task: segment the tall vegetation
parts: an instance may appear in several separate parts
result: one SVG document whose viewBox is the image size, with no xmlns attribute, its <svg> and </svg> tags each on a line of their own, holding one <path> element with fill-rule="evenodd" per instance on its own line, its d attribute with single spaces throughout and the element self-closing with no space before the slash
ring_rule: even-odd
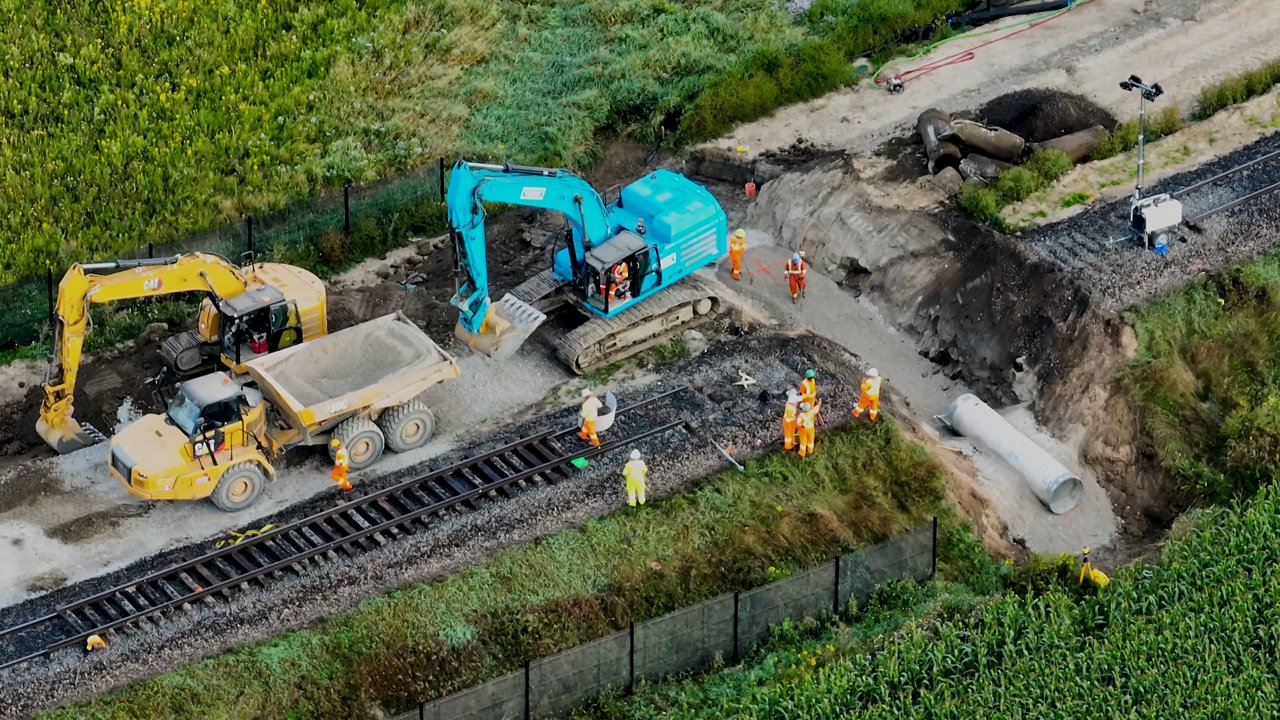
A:
<svg viewBox="0 0 1280 720">
<path fill-rule="evenodd" d="M 1222 500 L 1251 495 L 1259 486 L 1280 478 L 1280 393 L 1280 255 L 1254 261 L 1219 278 L 1200 283 L 1140 310 L 1135 321 L 1140 349 L 1128 379 L 1143 407 L 1145 424 L 1160 463 L 1179 480 L 1184 490 L 1198 497 Z"/>
</svg>

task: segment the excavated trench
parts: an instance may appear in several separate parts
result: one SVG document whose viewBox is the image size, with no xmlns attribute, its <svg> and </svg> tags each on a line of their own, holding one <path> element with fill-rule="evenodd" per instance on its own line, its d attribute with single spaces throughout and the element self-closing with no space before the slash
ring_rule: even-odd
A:
<svg viewBox="0 0 1280 720">
<path fill-rule="evenodd" d="M 1174 515 L 1169 482 L 1142 449 L 1138 419 L 1119 378 L 1137 345 L 1133 332 L 1117 314 L 1098 307 L 1085 287 L 1054 265 L 1030 254 L 1018 238 L 1003 236 L 941 209 L 917 187 L 887 176 L 865 177 L 854 161 L 829 157 L 826 163 L 803 172 L 783 172 L 762 187 L 758 201 L 743 212 L 743 223 L 770 233 L 778 244 L 805 251 L 811 266 L 837 280 L 862 305 L 870 304 L 882 319 L 886 333 L 907 335 L 925 362 L 915 369 L 889 368 L 890 373 L 940 374 L 971 390 L 995 407 L 1026 403 L 1039 425 L 1078 451 L 1078 461 L 1094 473 L 1110 499 L 1124 536 L 1144 537 L 1168 524 Z M 940 412 L 938 397 L 917 390 L 916 411 L 926 415 Z"/>
</svg>

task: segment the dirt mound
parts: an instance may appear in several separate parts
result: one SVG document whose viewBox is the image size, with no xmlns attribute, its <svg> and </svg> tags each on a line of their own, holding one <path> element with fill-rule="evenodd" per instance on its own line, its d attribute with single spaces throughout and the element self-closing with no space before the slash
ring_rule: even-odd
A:
<svg viewBox="0 0 1280 720">
<path fill-rule="evenodd" d="M 1000 127 L 1023 136 L 1028 142 L 1041 142 L 1097 125 L 1112 129 L 1117 121 L 1113 115 L 1083 96 L 1042 88 L 1033 88 L 1004 94 L 992 100 L 976 112 L 983 123 Z"/>
</svg>

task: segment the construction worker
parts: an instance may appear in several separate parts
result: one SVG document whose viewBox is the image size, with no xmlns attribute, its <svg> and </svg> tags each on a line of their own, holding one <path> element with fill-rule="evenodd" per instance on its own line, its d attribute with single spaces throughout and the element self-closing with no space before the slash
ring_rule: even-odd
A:
<svg viewBox="0 0 1280 720">
<path fill-rule="evenodd" d="M 861 392 L 857 405 L 852 412 L 853 418 L 860 418 L 863 412 L 869 410 L 869 420 L 876 421 L 878 414 L 878 408 L 881 384 L 881 380 L 877 368 L 870 368 L 861 383 Z"/>
<path fill-rule="evenodd" d="M 788 282 L 794 304 L 805 292 L 807 266 L 803 259 L 803 253 L 795 252 L 787 262 L 785 266 L 784 273 Z"/>
<path fill-rule="evenodd" d="M 350 491 L 352 487 L 348 479 L 349 467 L 349 457 L 346 449 L 338 438 L 335 437 L 330 440 L 330 445 L 333 450 L 334 456 L 334 464 L 331 473 L 331 477 L 342 491 Z"/>
<path fill-rule="evenodd" d="M 1106 588 L 1109 584 L 1109 579 L 1107 575 L 1101 571 L 1093 568 L 1089 559 L 1089 554 L 1090 550 L 1087 546 L 1082 549 L 1081 566 L 1078 584 L 1084 585 L 1086 578 L 1098 589 Z"/>
<path fill-rule="evenodd" d="M 629 270 L 626 262 L 619 262 L 613 267 L 612 274 L 612 281 L 609 296 L 610 303 L 616 298 L 624 300 L 629 299 Z"/>
<path fill-rule="evenodd" d="M 87 652 L 106 649 L 107 645 L 104 639 L 99 634 L 93 634 L 87 638 L 85 650 Z"/>
<path fill-rule="evenodd" d="M 645 502 L 647 466 L 641 458 L 640 450 L 631 450 L 630 459 L 623 468 L 622 473 L 625 479 L 629 506 L 634 508 L 638 504 L 643 506 Z"/>
<path fill-rule="evenodd" d="M 582 392 L 583 401 L 581 405 L 580 414 L 582 421 L 582 426 L 578 435 L 579 439 L 589 440 L 592 445 L 597 447 L 601 444 L 597 435 L 595 425 L 599 410 L 602 406 L 601 402 L 590 389 L 584 388 Z"/>
<path fill-rule="evenodd" d="M 804 378 L 801 382 L 799 393 L 801 397 L 801 401 L 809 403 L 811 405 L 817 402 L 816 374 L 813 369 L 807 369 Z"/>
<path fill-rule="evenodd" d="M 800 412 L 798 416 L 798 432 L 799 446 L 798 453 L 800 457 L 804 457 L 815 454 L 815 428 L 817 415 L 820 410 L 821 402 L 813 404 L 804 401 L 800 405 Z"/>
<path fill-rule="evenodd" d="M 740 280 L 741 276 L 742 260 L 746 248 L 745 233 L 743 229 L 739 228 L 733 234 L 730 239 L 729 246 L 729 251 L 732 267 L 732 276 L 734 280 Z"/>
<path fill-rule="evenodd" d="M 797 426 L 797 420 L 798 410 L 801 398 L 793 388 L 787 388 L 787 400 L 784 408 L 783 421 L 784 451 L 790 451 L 794 448 Z"/>
</svg>

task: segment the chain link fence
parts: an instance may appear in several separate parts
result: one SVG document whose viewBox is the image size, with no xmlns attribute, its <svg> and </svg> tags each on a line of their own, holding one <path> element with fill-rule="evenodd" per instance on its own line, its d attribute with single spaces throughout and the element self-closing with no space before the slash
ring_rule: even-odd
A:
<svg viewBox="0 0 1280 720">
<path fill-rule="evenodd" d="M 878 585 L 902 579 L 924 582 L 932 578 L 936 569 L 937 519 L 891 539 L 749 591 L 729 593 L 646 622 L 630 623 L 626 629 L 549 657 L 527 662 L 523 669 L 457 693 L 419 705 L 418 709 L 399 716 L 394 720 L 527 720 L 560 716 L 608 691 L 633 692 L 638 681 L 652 681 L 707 668 L 718 662 L 737 662 L 757 643 L 768 638 L 772 626 L 787 620 L 817 619 L 841 614 L 866 603 Z"/>
<path fill-rule="evenodd" d="M 194 252 L 214 253 L 238 265 L 250 252 L 256 259 L 297 264 L 323 276 L 351 262 L 393 248 L 410 236 L 444 232 L 445 163 L 442 157 L 435 161 L 368 185 L 343 188 L 262 216 L 254 216 L 192 236 L 166 243 L 148 243 L 118 257 L 92 260 L 159 258 Z M 29 278 L 0 288 L 0 304 L 7 311 L 0 315 L 0 350 L 33 343 L 47 335 L 56 285 L 67 268 L 50 268 L 44 277 Z"/>
</svg>

